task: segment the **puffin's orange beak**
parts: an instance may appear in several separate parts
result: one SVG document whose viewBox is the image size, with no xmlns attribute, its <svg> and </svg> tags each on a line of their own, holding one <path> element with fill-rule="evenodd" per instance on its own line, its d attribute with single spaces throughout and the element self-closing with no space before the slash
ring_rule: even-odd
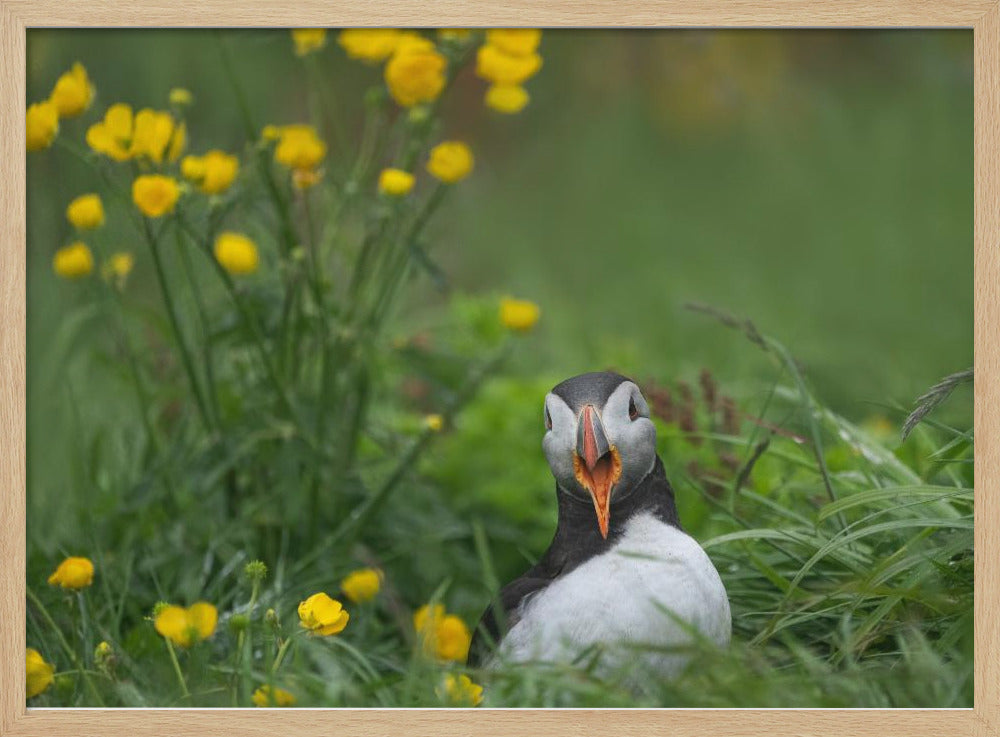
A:
<svg viewBox="0 0 1000 737">
<path fill-rule="evenodd" d="M 578 421 L 577 446 L 574 456 L 574 470 L 577 481 L 588 490 L 593 500 L 599 528 L 602 535 L 606 540 L 608 534 L 610 517 L 610 499 L 613 486 L 619 480 L 621 473 L 621 462 L 617 449 L 609 443 L 601 419 L 593 405 L 585 405 Z"/>
</svg>

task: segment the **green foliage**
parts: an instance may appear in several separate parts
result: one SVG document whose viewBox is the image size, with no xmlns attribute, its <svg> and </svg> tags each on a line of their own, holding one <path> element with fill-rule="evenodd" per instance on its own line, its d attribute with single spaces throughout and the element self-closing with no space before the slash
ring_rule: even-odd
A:
<svg viewBox="0 0 1000 737">
<path fill-rule="evenodd" d="M 259 685 L 287 688 L 302 706 L 444 706 L 443 675 L 466 671 L 423 655 L 411 619 L 418 606 L 440 601 L 472 627 L 500 584 L 520 574 L 546 549 L 555 524 L 554 485 L 540 448 L 542 395 L 569 374 L 612 365 L 637 378 L 655 408 L 660 447 L 685 528 L 705 546 L 727 584 L 734 615 L 734 643 L 721 652 L 697 642 L 685 677 L 668 684 L 631 671 L 603 680 L 587 668 L 529 666 L 469 674 L 485 687 L 486 706 L 967 707 L 972 703 L 972 406 L 960 391 L 902 441 L 899 429 L 911 384 L 942 373 L 940 363 L 968 364 L 955 323 L 969 302 L 932 306 L 907 302 L 911 283 L 889 284 L 879 258 L 917 282 L 926 262 L 941 293 L 968 281 L 962 262 L 948 270 L 932 254 L 961 235 L 966 199 L 949 185 L 968 173 L 946 149 L 911 165 L 933 173 L 934 200 L 917 209 L 892 160 L 916 161 L 892 127 L 847 136 L 826 99 L 809 127 L 827 149 L 765 125 L 724 136 L 718 146 L 670 145 L 636 116 L 634 103 L 594 108 L 590 86 L 558 114 L 522 118 L 520 156 L 485 158 L 488 177 L 468 183 L 421 238 L 405 238 L 433 200 L 391 206 L 372 195 L 376 165 L 407 156 L 409 140 L 451 128 L 382 127 L 384 161 L 339 162 L 305 196 L 281 180 L 274 195 L 266 146 L 249 138 L 240 145 L 244 174 L 230 194 L 214 201 L 183 199 L 179 215 L 151 239 L 130 225 L 131 202 L 108 199 L 108 242 L 162 248 L 165 286 L 176 296 L 177 320 L 170 320 L 149 259 L 140 259 L 126 289 L 55 289 L 43 244 L 52 234 L 60 183 L 29 159 L 29 473 L 27 641 L 57 666 L 57 681 L 32 706 L 249 706 Z M 201 599 L 219 608 L 214 636 L 172 656 L 151 620 L 160 601 L 188 605 Z M 544 309 L 539 335 L 513 346 L 497 315 L 497 297 L 458 291 L 479 282 L 536 294 Z M 744 320 L 729 320 L 753 341 L 745 342 L 674 306 L 688 294 L 751 305 L 808 363 Z M 231 47 L 250 100 L 282 95 L 261 63 L 291 64 L 289 47 L 271 54 L 274 36 L 239 34 Z M 261 274 L 231 283 L 212 265 L 211 235 L 222 225 L 244 225 L 262 249 Z M 343 600 L 352 618 L 343 633 L 323 639 L 302 634 L 296 605 L 319 590 Z M 190 53 L 212 94 L 195 94 L 236 110 L 238 97 L 208 34 L 169 41 L 178 48 L 213 48 L 212 64 Z M 938 88 L 908 80 L 886 116 L 925 125 L 911 134 L 923 146 L 937 131 L 923 106 Z M 87 555 L 97 567 L 93 586 L 77 594 L 44 584 L 63 555 Z M 385 577 L 375 601 L 352 605 L 338 589 L 341 578 L 360 566 L 380 568 Z M 872 253 L 873 204 L 916 216 L 914 230 L 890 231 L 886 252 Z M 306 114 L 332 136 L 333 124 L 314 94 L 273 104 L 269 120 Z M 97 187 L 92 158 L 55 150 L 74 187 Z M 242 141 L 232 120 L 214 121 L 195 105 L 189 121 L 221 142 Z M 379 75 L 351 68 L 340 103 L 356 106 Z M 361 268 L 366 237 L 391 223 L 378 269 Z M 568 35 L 547 66 L 562 91 L 574 58 Z M 359 130 L 388 108 L 378 90 L 345 127 Z M 775 170 L 775 202 L 748 172 L 764 162 Z M 857 182 L 869 149 L 887 151 L 883 168 Z M 326 260 L 309 258 L 306 199 Z M 734 224 L 743 235 L 730 265 L 720 263 L 718 243 L 731 241 Z M 907 345 L 926 358 L 921 366 L 887 360 L 880 350 L 896 357 Z M 441 244 L 464 240 L 441 267 Z M 855 105 L 873 116 L 885 110 L 865 98 Z M 285 218 L 304 236 L 286 244 Z M 69 120 L 60 135 L 80 137 L 84 129 Z M 943 343 L 931 352 L 922 342 L 931 330 Z M 836 219 L 805 206 L 828 201 Z M 812 271 L 832 274 L 821 295 Z M 44 36 L 34 52 L 47 59 Z M 703 53 L 719 53 L 714 36 Z"/>
<path fill-rule="evenodd" d="M 423 463 L 425 473 L 447 491 L 447 499 L 457 515 L 467 518 L 498 516 L 509 524 L 510 548 L 503 557 L 508 564 L 501 568 L 506 572 L 524 563 L 524 556 L 517 554 L 517 548 L 536 551 L 544 548 L 551 538 L 555 523 L 554 483 L 541 452 L 542 424 L 539 401 L 559 380 L 544 377 L 539 379 L 499 378 L 489 383 L 462 415 L 455 428 L 443 441 L 435 454 Z"/>
</svg>

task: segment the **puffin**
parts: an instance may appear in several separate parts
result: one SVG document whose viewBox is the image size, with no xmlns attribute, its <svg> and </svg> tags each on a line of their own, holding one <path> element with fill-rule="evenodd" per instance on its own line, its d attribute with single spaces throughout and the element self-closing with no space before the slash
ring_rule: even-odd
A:
<svg viewBox="0 0 1000 737">
<path fill-rule="evenodd" d="M 489 669 L 521 663 L 591 664 L 603 675 L 640 672 L 670 679 L 679 676 L 687 666 L 696 638 L 725 649 L 731 638 L 731 616 L 728 595 L 717 570 L 701 546 L 682 529 L 672 488 L 656 450 L 656 432 L 648 404 L 636 383 L 615 372 L 594 372 L 568 378 L 545 395 L 543 450 L 554 478 L 559 520 L 551 543 L 536 565 L 504 587 L 480 619 L 470 650 L 469 665 Z"/>
</svg>

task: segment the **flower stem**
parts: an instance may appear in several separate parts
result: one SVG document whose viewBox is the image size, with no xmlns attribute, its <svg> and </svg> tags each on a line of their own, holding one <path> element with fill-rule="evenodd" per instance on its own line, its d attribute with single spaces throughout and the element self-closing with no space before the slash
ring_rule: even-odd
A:
<svg viewBox="0 0 1000 737">
<path fill-rule="evenodd" d="M 342 523 L 319 545 L 298 560 L 295 566 L 296 573 L 303 571 L 316 560 L 327 554 L 332 545 L 339 543 L 348 548 L 367 524 L 378 512 L 420 455 L 437 433 L 428 427 L 412 443 L 403 455 L 398 459 L 394 468 L 378 488 L 357 505 Z M 512 344 L 508 342 L 470 374 L 451 402 L 441 414 L 446 423 L 474 396 L 482 382 L 504 362 L 509 354 Z"/>
<path fill-rule="evenodd" d="M 190 694 L 174 648 L 171 642 L 167 637 L 164 640 L 176 675 L 184 697 L 189 698 Z"/>
<path fill-rule="evenodd" d="M 290 398 L 282 382 L 267 350 L 264 335 L 255 318 L 240 296 L 230 275 L 209 252 L 207 243 L 205 247 L 201 249 L 223 283 L 240 314 L 242 320 L 255 342 L 264 364 L 266 374 L 276 391 L 282 404 L 292 419 L 297 421 L 297 415 Z M 177 217 L 177 223 L 184 228 L 196 243 L 200 240 L 183 218 Z M 305 432 L 304 425 L 299 424 L 301 430 Z"/>
<path fill-rule="evenodd" d="M 266 149 L 257 149 L 258 164 L 268 191 L 277 209 L 280 218 L 286 256 L 291 252 L 297 240 L 286 200 L 282 195 L 276 183 Z M 258 136 L 258 131 L 251 112 L 245 91 L 239 79 L 230 49 L 221 32 L 217 31 L 216 36 L 220 50 L 224 70 L 235 93 L 248 140 L 255 141 Z"/>
<path fill-rule="evenodd" d="M 203 344 L 204 371 L 208 388 L 207 392 L 210 406 L 216 426 L 221 426 L 219 406 L 214 371 L 213 347 L 207 309 L 188 250 L 183 242 L 180 230 L 175 230 L 177 246 L 183 267 L 190 284 L 199 317 Z M 206 239 L 211 241 L 211 229 Z"/>
<path fill-rule="evenodd" d="M 193 363 L 180 326 L 180 321 L 167 280 L 157 240 L 150 227 L 148 219 L 143 218 L 143 231 L 152 251 L 156 275 L 164 300 L 175 339 L 177 343 L 184 367 L 193 391 L 200 416 L 206 430 L 211 432 L 212 425 L 205 401 L 195 372 Z"/>
<path fill-rule="evenodd" d="M 86 603 L 85 594 L 83 590 L 77 590 L 76 594 L 81 620 L 81 626 L 85 660 L 89 659 L 89 654 L 93 652 L 93 648 L 89 618 Z"/>
<path fill-rule="evenodd" d="M 150 401 L 140 373 L 140 369 L 129 333 L 125 317 L 125 308 L 121 292 L 110 284 L 105 284 L 102 293 L 102 304 L 108 315 L 111 335 L 116 344 L 127 360 L 135 390 L 138 411 L 152 452 L 157 455 L 159 451 L 159 443 L 150 419 Z"/>
<path fill-rule="evenodd" d="M 314 84 L 319 91 L 322 109 L 333 138 L 337 150 L 343 158 L 349 150 L 346 144 L 347 139 L 342 122 L 337 112 L 337 106 L 333 94 L 333 88 L 329 81 L 323 81 L 321 70 L 315 54 L 309 54 L 303 59 Z"/>
<path fill-rule="evenodd" d="M 61 630 L 57 625 L 46 608 L 38 597 L 30 588 L 26 588 L 26 595 L 38 610 L 48 625 L 52 629 L 75 668 L 80 672 L 83 679 L 99 706 L 105 705 L 99 693 L 79 659 L 76 653 L 69 644 Z"/>
<path fill-rule="evenodd" d="M 293 639 L 292 637 L 288 637 L 281 644 L 271 667 L 271 675 L 275 674 L 279 668 Z"/>
<path fill-rule="evenodd" d="M 385 280 L 383 288 L 376 301 L 368 321 L 368 328 L 375 334 L 384 321 L 402 280 L 406 275 L 414 245 L 430 218 L 442 203 L 449 190 L 448 185 L 439 184 L 432 193 L 399 244 L 399 252 L 391 273 Z"/>
</svg>

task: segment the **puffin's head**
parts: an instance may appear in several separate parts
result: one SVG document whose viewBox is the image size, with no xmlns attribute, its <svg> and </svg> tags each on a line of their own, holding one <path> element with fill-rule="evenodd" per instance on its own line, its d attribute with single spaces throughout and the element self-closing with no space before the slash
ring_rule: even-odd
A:
<svg viewBox="0 0 1000 737">
<path fill-rule="evenodd" d="M 628 496 L 653 468 L 656 458 L 656 434 L 647 403 L 636 384 L 625 377 L 610 372 L 580 374 L 557 385 L 545 398 L 545 434 L 543 447 L 553 474 L 562 490 L 583 500 L 592 500 L 601 534 L 607 538 L 612 496 L 619 498 Z"/>
</svg>

